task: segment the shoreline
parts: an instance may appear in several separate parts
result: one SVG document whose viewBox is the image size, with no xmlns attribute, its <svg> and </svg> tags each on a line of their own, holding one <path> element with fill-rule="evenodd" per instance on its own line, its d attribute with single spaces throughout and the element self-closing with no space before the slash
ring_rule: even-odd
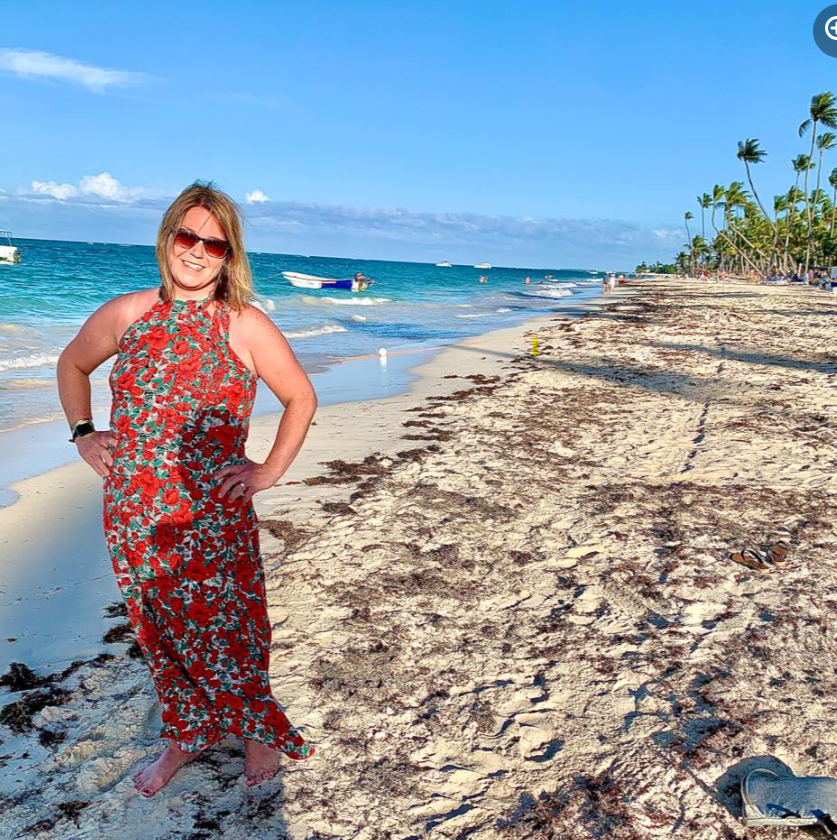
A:
<svg viewBox="0 0 837 840">
<path fill-rule="evenodd" d="M 100 640 L 112 625 L 102 608 L 121 599 L 108 558 L 101 527 L 101 479 L 78 457 L 71 462 L 10 484 L 7 488 L 18 495 L 14 502 L 0 509 L 3 555 L 3 586 L 0 598 L 0 676 L 12 661 L 21 661 L 38 671 L 61 668 L 79 657 L 95 656 L 110 649 Z M 475 377 L 491 375 L 498 359 L 527 334 L 558 318 L 572 318 L 607 304 L 618 297 L 614 293 L 540 315 L 516 325 L 493 330 L 431 353 L 426 359 L 401 356 L 383 366 L 376 358 L 343 362 L 338 366 L 361 366 L 367 378 L 409 377 L 407 392 L 388 397 L 338 402 L 320 407 L 300 453 L 276 486 L 253 497 L 259 519 L 273 519 L 281 506 L 283 521 L 297 525 L 330 518 L 318 511 L 319 504 L 335 504 L 344 495 L 339 486 L 310 487 L 301 482 L 322 472 L 321 463 L 331 460 L 354 461 L 376 454 L 382 457 L 432 441 L 434 436 L 422 436 L 420 428 L 403 430 L 401 423 L 410 421 L 409 410 L 432 393 L 443 397 L 461 388 L 455 377 L 464 372 Z M 259 461 L 269 452 L 281 415 L 281 410 L 251 417 L 247 456 Z M 262 529 L 263 551 L 271 549 L 271 535 Z M 351 389 L 357 386 L 358 376 L 345 377 Z M 415 435 L 416 442 L 401 439 L 402 434 Z M 51 616 L 62 615 L 61 627 Z"/>
<path fill-rule="evenodd" d="M 307 373 L 319 392 L 321 408 L 338 403 L 390 397 L 408 389 L 415 378 L 411 369 L 423 363 L 422 357 L 432 358 L 435 354 L 462 342 L 438 345 L 431 339 L 427 339 L 406 350 L 392 350 L 382 365 L 377 354 L 367 356 L 334 358 L 327 364 L 317 364 Z M 0 449 L 3 453 L 0 466 L 0 509 L 14 503 L 17 499 L 13 484 L 73 462 L 78 456 L 66 442 L 66 419 L 61 412 L 49 417 L 32 418 L 16 426 L 0 431 Z M 281 411 L 281 405 L 262 382 L 257 390 L 252 420 Z M 94 423 L 101 429 L 108 428 L 110 404 L 93 410 Z M 497 327 L 466 337 L 463 341 L 491 332 L 518 328 L 532 319 L 528 318 L 510 326 Z M 580 306 L 600 296 L 591 290 L 582 290 Z M 533 319 L 550 314 L 541 312 Z M 351 364 L 364 360 L 367 364 Z"/>
</svg>

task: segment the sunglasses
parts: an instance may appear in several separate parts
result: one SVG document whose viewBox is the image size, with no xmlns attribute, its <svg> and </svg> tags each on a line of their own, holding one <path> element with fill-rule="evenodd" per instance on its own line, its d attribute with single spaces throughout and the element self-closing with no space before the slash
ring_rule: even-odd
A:
<svg viewBox="0 0 837 840">
<path fill-rule="evenodd" d="M 203 242 L 207 255 L 213 258 L 220 259 L 224 257 L 229 253 L 230 249 L 229 243 L 225 240 L 214 238 L 203 238 L 192 232 L 182 228 L 174 235 L 174 243 L 179 247 L 190 250 L 196 246 L 199 242 Z"/>
</svg>

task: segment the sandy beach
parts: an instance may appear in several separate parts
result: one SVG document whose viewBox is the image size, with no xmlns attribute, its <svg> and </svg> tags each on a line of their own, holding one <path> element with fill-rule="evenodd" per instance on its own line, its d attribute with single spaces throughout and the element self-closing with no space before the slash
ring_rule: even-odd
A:
<svg viewBox="0 0 837 840">
<path fill-rule="evenodd" d="M 1 679 L 8 696 L 0 713 L 2 837 L 17 838 L 357 838 L 363 840 L 438 838 L 687 838 L 792 837 L 791 831 L 743 829 L 737 783 L 751 767 L 791 768 L 796 774 L 837 774 L 837 746 L 832 742 L 837 666 L 830 635 L 837 602 L 837 568 L 834 564 L 835 356 L 830 349 L 837 299 L 807 288 L 686 281 L 635 282 L 577 317 L 549 316 L 467 340 L 422 365 L 419 382 L 405 397 L 329 406 L 319 412 L 303 452 L 277 487 L 256 497 L 273 629 L 271 676 L 274 692 L 318 752 L 308 762 L 286 762 L 276 779 L 250 791 L 244 786 L 242 747 L 231 738 L 187 767 L 152 801 L 137 796 L 130 775 L 159 752 L 153 688 L 118 602 L 94 605 L 107 651 L 52 672 L 16 666 Z M 94 539 L 102 481 L 82 461 L 14 485 L 21 499 L 0 513 L 3 550 L 63 551 L 61 579 L 68 593 L 80 552 Z M 793 535 L 787 565 L 759 575 L 729 561 L 730 551 L 764 543 L 784 524 Z M 247 454 L 267 451 L 277 420 L 254 420 Z M 3 588 L 32 589 L 23 567 Z M 105 567 L 90 608 L 110 584 Z M 56 602 L 42 606 L 38 621 L 48 625 Z"/>
</svg>

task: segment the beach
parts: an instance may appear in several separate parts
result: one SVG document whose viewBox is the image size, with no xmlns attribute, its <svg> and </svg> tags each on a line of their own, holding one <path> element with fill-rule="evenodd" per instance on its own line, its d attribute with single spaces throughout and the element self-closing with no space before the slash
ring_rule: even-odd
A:
<svg viewBox="0 0 837 840">
<path fill-rule="evenodd" d="M 87 597 L 106 643 L 96 654 L 45 672 L 35 661 L 6 673 L 0 723 L 4 836 L 19 838 L 360 838 L 688 838 L 791 837 L 787 830 L 748 831 L 741 825 L 738 781 L 757 766 L 828 776 L 837 765 L 837 746 L 832 744 L 837 663 L 829 638 L 837 603 L 834 514 L 836 359 L 829 349 L 837 299 L 809 288 L 656 279 L 632 282 L 609 297 L 467 339 L 421 364 L 408 394 L 322 407 L 300 456 L 275 488 L 256 497 L 273 635 L 270 675 L 275 695 L 318 752 L 308 761 L 285 762 L 275 779 L 249 791 L 244 785 L 242 747 L 231 738 L 185 768 L 152 801 L 138 797 L 130 776 L 159 752 L 153 687 L 134 645 L 106 565 L 92 571 L 80 555 L 95 537 L 102 481 L 81 461 L 15 484 L 20 499 L 0 512 L 4 546 L 55 554 L 63 598 L 73 600 L 74 562 L 102 583 Z M 782 525 L 793 535 L 786 565 L 760 574 L 729 561 L 728 553 L 773 539 Z M 277 415 L 254 418 L 247 455 L 266 453 L 276 428 Z M 20 618 L 47 627 L 62 607 L 45 598 L 36 619 L 19 603 Z M 31 591 L 25 567 L 5 587 Z M 15 644 L 6 639 L 5 657 L 16 662 Z"/>
</svg>

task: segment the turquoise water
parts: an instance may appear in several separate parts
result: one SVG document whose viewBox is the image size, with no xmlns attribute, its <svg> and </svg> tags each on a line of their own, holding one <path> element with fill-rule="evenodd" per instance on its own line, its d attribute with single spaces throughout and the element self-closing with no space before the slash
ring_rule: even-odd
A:
<svg viewBox="0 0 837 840">
<path fill-rule="evenodd" d="M 600 291 L 600 281 L 586 270 L 506 268 L 478 269 L 468 266 L 441 268 L 428 264 L 251 253 L 256 299 L 289 341 L 297 357 L 309 374 L 320 373 L 346 358 L 376 353 L 384 346 L 389 352 L 455 343 L 468 336 L 511 325 L 592 296 Z M 19 265 L 0 265 L 0 432 L 36 420 L 63 417 L 55 382 L 55 362 L 89 315 L 102 303 L 119 294 L 160 284 L 153 246 L 16 239 L 22 257 Z M 295 289 L 281 275 L 282 270 L 338 278 L 349 277 L 359 270 L 376 281 L 365 293 Z M 107 379 L 112 364 L 110 359 L 91 375 L 93 410 L 109 405 Z M 479 275 L 488 275 L 489 283 L 478 283 Z"/>
</svg>

